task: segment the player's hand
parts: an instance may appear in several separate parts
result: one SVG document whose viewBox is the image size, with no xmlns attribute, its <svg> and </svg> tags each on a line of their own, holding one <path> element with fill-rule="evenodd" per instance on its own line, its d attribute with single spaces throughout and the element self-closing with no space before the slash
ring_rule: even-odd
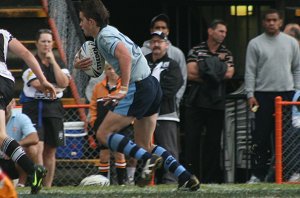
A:
<svg viewBox="0 0 300 198">
<path fill-rule="evenodd" d="M 118 104 L 120 100 L 122 100 L 126 96 L 128 91 L 128 87 L 126 86 L 121 86 L 119 92 L 115 94 L 110 94 L 103 98 L 104 103 L 104 107 L 105 106 L 111 103 L 114 106 Z"/>
<path fill-rule="evenodd" d="M 105 97 L 102 99 L 104 103 L 104 106 L 111 105 L 116 106 L 119 102 L 122 99 L 127 95 L 123 94 L 117 93 L 118 94 L 110 95 L 110 94 Z"/>
<path fill-rule="evenodd" d="M 248 100 L 248 104 L 251 111 L 256 112 L 258 107 L 259 107 L 259 103 L 257 101 L 255 97 L 250 97 Z"/>
<path fill-rule="evenodd" d="M 53 85 L 47 81 L 45 81 L 41 83 L 43 87 L 43 91 L 45 95 L 52 99 L 56 99 L 56 91 Z"/>
<path fill-rule="evenodd" d="M 79 57 L 75 57 L 74 62 L 74 64 L 73 62 L 75 68 L 78 69 L 84 70 L 88 70 L 89 68 L 92 64 L 92 60 L 91 58 L 87 58 L 79 59 Z"/>
</svg>

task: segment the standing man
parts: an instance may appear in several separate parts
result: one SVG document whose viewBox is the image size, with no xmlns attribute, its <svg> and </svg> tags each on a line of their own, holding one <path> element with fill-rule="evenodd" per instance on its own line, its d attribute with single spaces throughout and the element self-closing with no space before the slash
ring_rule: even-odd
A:
<svg viewBox="0 0 300 198">
<path fill-rule="evenodd" d="M 227 34 L 227 28 L 224 20 L 214 20 L 210 25 L 208 29 L 208 40 L 192 48 L 188 55 L 187 62 L 189 86 L 187 99 L 185 103 L 186 107 L 185 112 L 185 130 L 186 163 L 204 183 L 219 183 L 223 180 L 220 166 L 221 140 L 221 136 L 224 125 L 225 93 L 225 79 L 231 79 L 234 73 L 233 57 L 230 51 L 222 44 Z"/>
<path fill-rule="evenodd" d="M 167 50 L 169 46 L 169 41 L 167 37 L 162 31 L 156 31 L 151 34 L 150 47 L 153 52 L 145 56 L 151 69 L 152 75 L 157 78 L 160 83 L 163 95 L 158 118 L 154 135 L 154 142 L 158 145 L 164 147 L 168 151 L 178 160 L 178 147 L 177 130 L 177 126 L 179 119 L 176 113 L 176 94 L 182 85 L 183 81 L 182 75 L 178 63 L 172 59 L 168 57 Z M 156 176 L 158 184 L 168 184 L 177 182 L 176 178 L 171 174 L 160 169 L 155 176 Z"/>
<path fill-rule="evenodd" d="M 55 88 L 48 82 L 43 74 L 35 57 L 31 54 L 29 50 L 24 47 L 11 33 L 4 29 L 0 29 L 0 55 L 1 53 L 0 60 L 0 150 L 6 154 L 10 158 L 20 166 L 29 175 L 31 187 L 31 193 L 34 194 L 38 193 L 41 188 L 41 183 L 46 173 L 44 166 L 35 165 L 27 156 L 22 148 L 17 141 L 7 135 L 6 130 L 5 111 L 7 106 L 13 97 L 13 91 L 15 79 L 11 73 L 8 69 L 6 64 L 6 60 L 8 51 L 10 51 L 25 61 L 28 66 L 30 67 L 40 83 L 40 88 L 42 92 L 49 96 L 49 98 L 53 100 L 56 96 Z"/>
<path fill-rule="evenodd" d="M 57 96 L 56 100 L 52 100 L 40 91 L 41 85 L 30 68 L 26 68 L 23 74 L 24 88 L 20 100 L 23 104 L 22 111 L 31 118 L 32 121 L 35 125 L 38 131 L 40 142 L 39 141 L 38 158 L 38 162 L 46 167 L 48 171 L 44 181 L 44 186 L 51 187 L 54 176 L 56 163 L 56 147 L 64 145 L 64 134 L 63 121 L 64 111 L 61 100 L 63 95 L 63 91 L 69 84 L 69 72 L 61 60 L 56 58 L 53 53 L 53 36 L 51 30 L 47 29 L 40 29 L 36 35 L 36 41 L 37 53 L 35 57 L 38 61 L 39 65 L 47 79 L 56 89 Z"/>
<path fill-rule="evenodd" d="M 274 101 L 275 97 L 280 96 L 285 100 L 292 100 L 295 89 L 300 90 L 300 58 L 299 45 L 295 39 L 281 32 L 280 29 L 283 23 L 283 18 L 281 13 L 273 9 L 269 9 L 263 15 L 262 22 L 265 32 L 250 41 L 247 48 L 246 58 L 245 79 L 245 87 L 247 95 L 249 107 L 251 109 L 259 107 L 255 113 L 255 128 L 252 132 L 252 176 L 248 183 L 255 183 L 265 181 L 267 174 L 271 162 L 271 157 L 274 153 Z"/>
<path fill-rule="evenodd" d="M 172 44 L 170 40 L 168 40 L 168 48 L 167 52 L 168 56 L 169 57 L 174 60 L 179 64 L 184 82 L 183 83 L 181 87 L 178 91 L 176 95 L 176 100 L 177 110 L 176 110 L 179 120 L 179 105 L 185 91 L 187 78 L 187 71 L 186 62 L 184 54 L 180 49 L 173 45 Z M 170 31 L 170 22 L 169 18 L 165 13 L 164 15 L 163 13 L 156 16 L 151 20 L 150 27 L 150 34 L 156 31 L 160 31 L 163 32 L 168 38 Z M 143 43 L 143 47 L 141 48 L 144 55 L 146 55 L 152 52 L 150 41 L 151 40 L 148 40 Z"/>
<path fill-rule="evenodd" d="M 97 131 L 97 138 L 100 143 L 107 146 L 111 150 L 123 153 L 129 156 L 142 161 L 142 169 L 139 177 L 136 183 L 141 187 L 149 184 L 152 178 L 154 171 L 163 163 L 166 170 L 172 171 L 178 178 L 179 182 L 178 189 L 194 191 L 199 188 L 199 182 L 197 178 L 190 173 L 181 165 L 177 161 L 171 154 L 162 147 L 152 144 L 152 139 L 155 127 L 162 94 L 159 83 L 155 77 L 151 76 L 151 72 L 146 60 L 142 53 L 140 48 L 129 38 L 120 32 L 114 27 L 109 25 L 109 12 L 100 0 L 86 0 L 81 3 L 79 16 L 80 18 L 80 25 L 85 35 L 93 37 L 99 50 L 107 61 L 121 78 L 121 87 L 118 93 L 108 95 L 104 100 L 108 103 L 112 103 L 116 106 L 113 111 L 109 111 Z M 133 122 L 134 120 L 134 133 L 136 144 L 124 136 L 116 133 Z M 91 65 L 91 59 L 88 58 L 75 61 L 75 68 L 81 69 L 85 69 Z"/>
</svg>

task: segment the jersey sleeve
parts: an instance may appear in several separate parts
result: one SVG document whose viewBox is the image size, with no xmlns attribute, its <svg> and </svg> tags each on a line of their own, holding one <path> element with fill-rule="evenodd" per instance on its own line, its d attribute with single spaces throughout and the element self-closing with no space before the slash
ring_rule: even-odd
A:
<svg viewBox="0 0 300 198">
<path fill-rule="evenodd" d="M 37 132 L 37 131 L 32 122 L 30 118 L 25 114 L 17 114 L 17 118 L 20 123 L 21 123 L 22 139 L 26 137 L 27 136 L 32 133 Z"/>
</svg>

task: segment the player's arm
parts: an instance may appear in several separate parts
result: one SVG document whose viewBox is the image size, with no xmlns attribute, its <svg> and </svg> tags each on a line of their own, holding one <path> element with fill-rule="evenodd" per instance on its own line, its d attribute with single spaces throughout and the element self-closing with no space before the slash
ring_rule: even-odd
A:
<svg viewBox="0 0 300 198">
<path fill-rule="evenodd" d="M 30 80 L 30 82 L 28 84 L 32 87 L 41 92 L 43 91 L 43 87 L 38 79 L 32 79 L 34 80 Z"/>
<path fill-rule="evenodd" d="M 19 140 L 19 144 L 23 147 L 27 147 L 32 145 L 36 145 L 39 141 L 39 138 L 37 132 L 32 132 L 20 141 Z"/>
<path fill-rule="evenodd" d="M 23 59 L 26 63 L 32 70 L 34 72 L 41 83 L 42 87 L 44 92 L 50 93 L 52 98 L 55 98 L 56 96 L 56 92 L 53 86 L 53 85 L 48 82 L 43 74 L 38 62 L 37 61 L 30 51 L 16 39 L 15 38 L 11 38 L 13 39 L 9 42 L 9 49 L 15 54 L 19 57 Z"/>
<path fill-rule="evenodd" d="M 126 47 L 123 42 L 119 42 L 116 47 L 115 52 L 115 56 L 118 60 L 120 66 L 121 74 L 121 86 L 123 86 L 128 87 L 130 79 L 131 65 L 131 56 L 129 51 Z"/>
</svg>

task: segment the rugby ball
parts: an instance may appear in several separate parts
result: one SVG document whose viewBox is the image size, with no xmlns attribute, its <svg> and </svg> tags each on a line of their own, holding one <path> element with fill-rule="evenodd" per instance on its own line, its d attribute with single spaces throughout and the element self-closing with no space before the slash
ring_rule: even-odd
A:
<svg viewBox="0 0 300 198">
<path fill-rule="evenodd" d="M 81 186 L 88 186 L 92 185 L 103 186 L 109 186 L 110 184 L 110 182 L 108 178 L 102 175 L 91 175 L 83 179 L 80 183 Z"/>
<path fill-rule="evenodd" d="M 88 76 L 93 77 L 95 78 L 100 76 L 104 70 L 105 60 L 104 58 L 97 48 L 95 42 L 91 41 L 86 41 L 81 47 L 77 53 L 76 56 L 80 59 L 87 58 L 91 58 L 92 60 L 92 64 L 89 68 L 88 70 L 83 70 Z"/>
</svg>

